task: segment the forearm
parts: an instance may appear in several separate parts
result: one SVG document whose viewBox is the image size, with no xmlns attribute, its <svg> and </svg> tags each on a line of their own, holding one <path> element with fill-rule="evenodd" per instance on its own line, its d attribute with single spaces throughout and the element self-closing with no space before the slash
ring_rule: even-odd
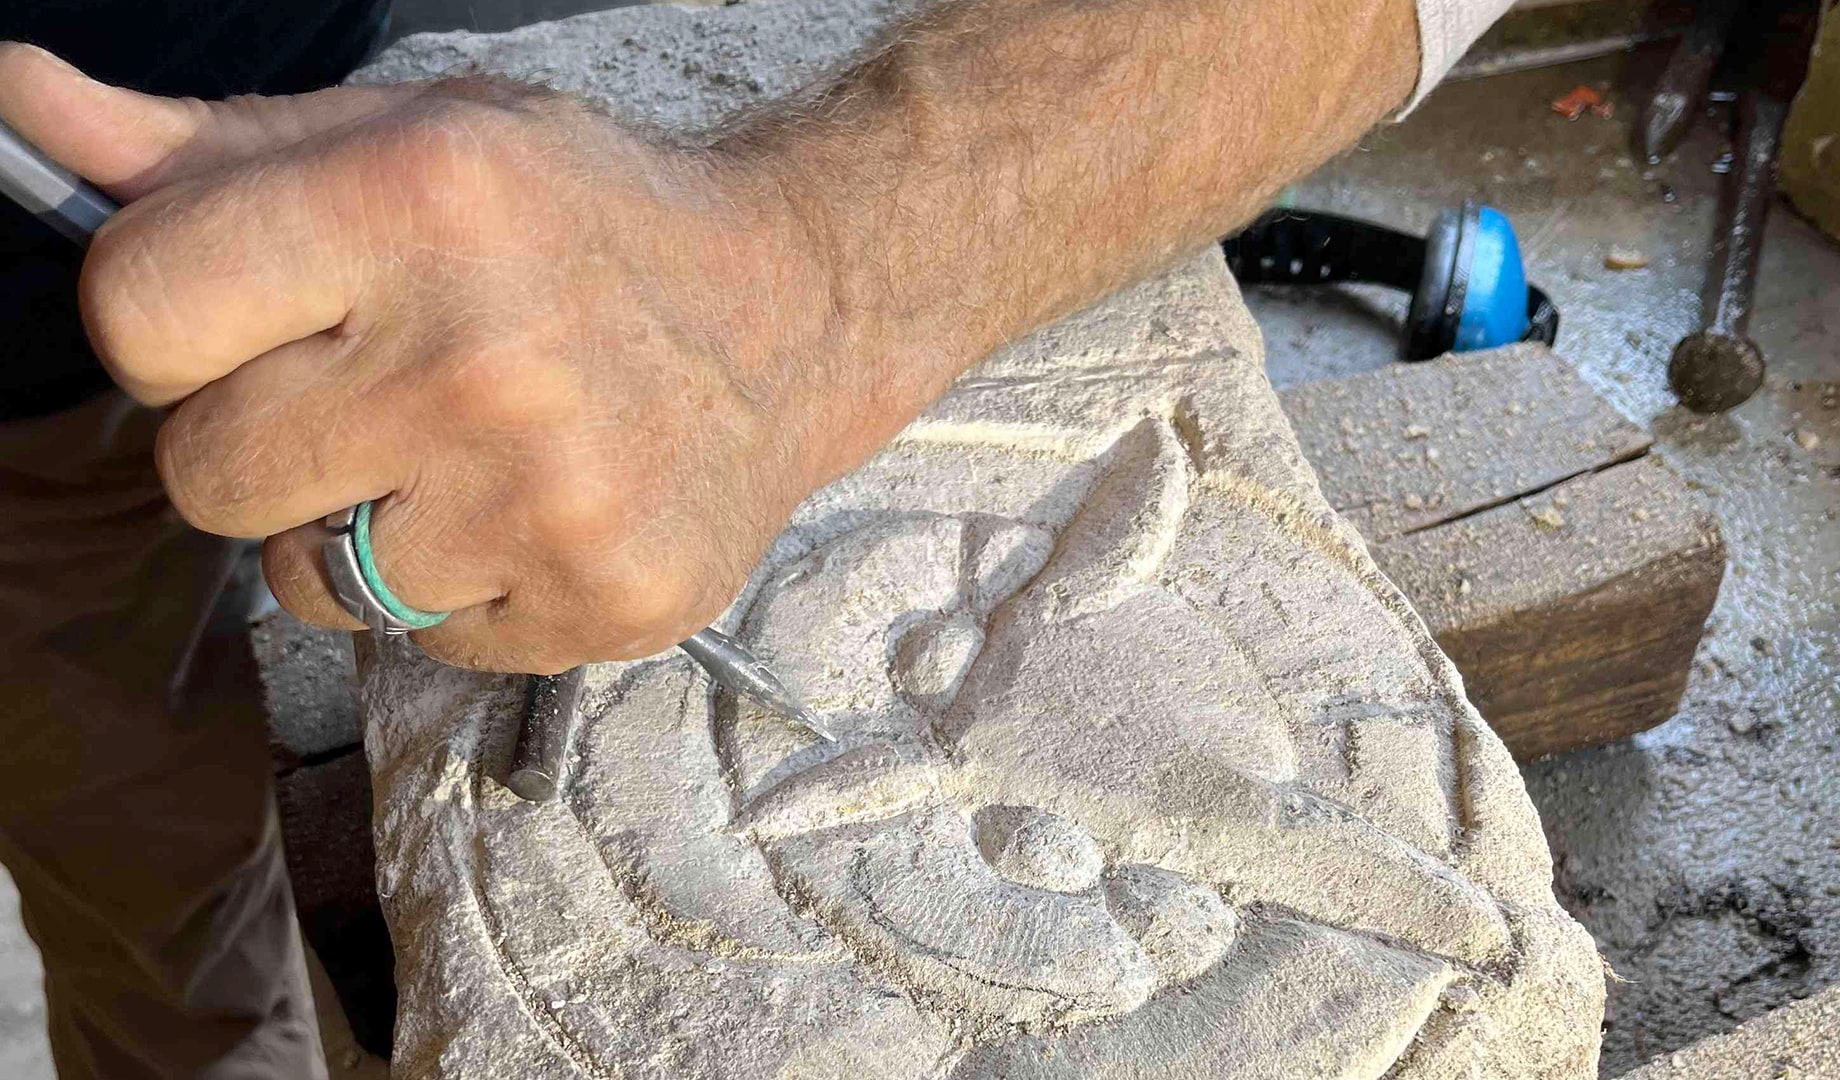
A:
<svg viewBox="0 0 1840 1080">
<path fill-rule="evenodd" d="M 772 119 L 742 130 L 717 151 L 781 187 L 830 270 L 832 331 L 848 339 L 830 376 L 854 425 L 838 432 L 837 469 L 847 468 L 894 434 L 966 367 L 999 346 L 1150 271 L 1252 216 L 1282 186 L 1346 145 L 1408 98 L 1417 70 L 1417 41 L 1411 0 L 965 0 L 936 7 L 801 117 Z"/>
</svg>

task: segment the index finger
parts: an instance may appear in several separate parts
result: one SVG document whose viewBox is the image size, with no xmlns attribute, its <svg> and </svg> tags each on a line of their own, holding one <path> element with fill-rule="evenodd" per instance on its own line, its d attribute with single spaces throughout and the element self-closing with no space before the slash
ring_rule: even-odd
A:
<svg viewBox="0 0 1840 1080">
<path fill-rule="evenodd" d="M 165 405 L 228 373 L 247 360 L 288 343 L 340 325 L 348 318 L 372 268 L 370 252 L 353 227 L 350 201 L 337 186 L 319 179 L 336 162 L 305 158 L 243 166 L 231 172 L 172 185 L 126 207 L 98 231 L 83 267 L 79 296 L 90 341 L 112 376 L 128 393 L 147 405 Z"/>
</svg>

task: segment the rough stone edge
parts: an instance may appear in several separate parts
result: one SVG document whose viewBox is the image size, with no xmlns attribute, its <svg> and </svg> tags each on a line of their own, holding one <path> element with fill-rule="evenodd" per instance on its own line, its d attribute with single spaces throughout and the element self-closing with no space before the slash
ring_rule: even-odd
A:
<svg viewBox="0 0 1840 1080">
<path fill-rule="evenodd" d="M 1622 1080 L 1828 1080 L 1840 1076 L 1840 985 L 1759 1016 L 1724 1034 L 1708 1037 L 1623 1075 Z"/>
</svg>

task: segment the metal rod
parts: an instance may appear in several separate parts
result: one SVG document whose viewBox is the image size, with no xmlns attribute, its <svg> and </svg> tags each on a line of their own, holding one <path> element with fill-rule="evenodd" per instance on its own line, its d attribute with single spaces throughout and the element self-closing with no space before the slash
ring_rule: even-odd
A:
<svg viewBox="0 0 1840 1080">
<path fill-rule="evenodd" d="M 1677 31 L 1655 30 L 1615 34 L 1597 38 L 1551 45 L 1498 50 L 1464 57 L 1455 64 L 1445 78 L 1445 82 L 1459 82 L 1560 65 L 1630 51 L 1642 45 L 1674 36 Z"/>
<path fill-rule="evenodd" d="M 79 245 L 85 245 L 106 220 L 119 209 L 119 205 L 97 189 L 49 158 L 5 123 L 0 121 L 0 192 Z"/>
<path fill-rule="evenodd" d="M 1669 59 L 1644 112 L 1642 134 L 1643 152 L 1650 164 L 1657 163 L 1677 142 L 1706 95 L 1712 74 L 1724 50 L 1729 31 L 1738 7 L 1736 0 L 1701 0 L 1693 22 Z"/>
<path fill-rule="evenodd" d="M 1741 95 L 1737 168 L 1727 178 L 1722 191 L 1719 220 L 1705 300 L 1707 325 L 1681 341 L 1671 356 L 1668 372 L 1670 385 L 1684 406 L 1701 413 L 1724 412 L 1746 401 L 1761 385 L 1767 364 L 1759 346 L 1748 336 L 1765 228 L 1774 192 L 1775 168 L 1786 111 L 1785 102 L 1763 91 L 1752 90 Z"/>
<path fill-rule="evenodd" d="M 566 751 L 579 707 L 585 669 L 579 667 L 559 675 L 529 677 L 523 715 L 507 786 L 523 799 L 540 802 L 554 799 L 561 785 Z"/>
</svg>

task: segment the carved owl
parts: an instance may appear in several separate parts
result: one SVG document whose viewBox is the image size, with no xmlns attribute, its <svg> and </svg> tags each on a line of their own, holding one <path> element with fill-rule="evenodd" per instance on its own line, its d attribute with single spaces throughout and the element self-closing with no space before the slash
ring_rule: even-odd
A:
<svg viewBox="0 0 1840 1080">
<path fill-rule="evenodd" d="M 519 1047 L 532 1075 L 761 1077 L 1569 1077 L 1590 1057 L 1595 1031 L 1555 1039 L 1553 1026 L 1592 1008 L 1595 952 L 1551 902 L 1536 824 L 1505 754 L 1463 702 L 1453 674 L 1396 595 L 1339 533 L 1271 492 L 1201 477 L 1172 420 L 1152 415 L 1128 429 L 1088 470 L 1072 516 L 1055 529 L 998 515 L 888 512 L 853 521 L 763 582 L 739 631 L 840 735 L 830 744 L 715 689 L 681 658 L 606 669 L 591 696 L 562 803 L 520 805 L 490 779 L 515 713 L 510 683 L 452 703 L 480 718 L 479 741 L 448 758 L 449 779 L 469 792 L 431 831 L 465 870 L 466 915 L 491 945 L 466 947 L 464 925 L 416 926 L 450 957 L 479 953 L 477 965 L 438 974 L 440 993 L 479 998 L 476 1007 L 423 1010 L 422 1042 Z"/>
</svg>

